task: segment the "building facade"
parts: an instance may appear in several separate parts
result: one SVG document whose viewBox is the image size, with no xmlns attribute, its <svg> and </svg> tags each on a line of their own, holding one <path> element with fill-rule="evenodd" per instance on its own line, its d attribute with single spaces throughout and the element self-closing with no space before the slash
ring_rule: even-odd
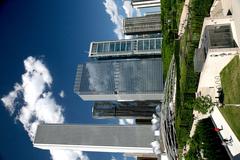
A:
<svg viewBox="0 0 240 160">
<path fill-rule="evenodd" d="M 131 2 L 133 7 L 136 8 L 141 8 L 156 7 L 160 7 L 160 0 L 132 0 L 132 2 Z"/>
<path fill-rule="evenodd" d="M 43 149 L 60 149 L 79 150 L 83 151 L 106 152 L 131 153 L 146 153 L 150 154 L 153 153 L 152 147 L 150 146 L 150 142 L 154 140 L 154 136 L 152 133 L 150 125 L 121 126 L 111 125 L 75 125 L 53 124 L 46 124 L 38 126 L 36 135 L 33 143 L 35 147 Z"/>
<path fill-rule="evenodd" d="M 194 68 L 195 72 L 201 72 L 206 58 L 209 51 L 210 50 L 228 48 L 226 49 L 236 48 L 237 46 L 237 44 L 233 37 L 231 25 L 229 24 L 219 24 L 217 25 L 208 25 L 204 28 L 201 40 L 201 46 L 195 50 L 194 59 Z"/>
<path fill-rule="evenodd" d="M 125 35 L 134 35 L 138 34 L 138 35 L 154 33 L 160 33 L 161 31 L 161 25 L 160 18 L 160 14 L 150 14 L 148 15 L 147 15 L 139 17 L 135 17 L 125 18 L 123 21 L 123 30 Z"/>
<path fill-rule="evenodd" d="M 102 101 L 136 101 L 153 100 L 157 100 L 161 101 L 163 98 L 163 90 L 164 86 L 163 79 L 162 62 L 161 58 L 156 58 L 152 59 L 150 58 L 148 59 L 144 59 L 106 60 L 87 62 L 86 64 L 82 64 L 78 65 L 75 84 L 74 88 L 74 92 L 80 96 L 83 100 Z"/>
<path fill-rule="evenodd" d="M 108 102 L 102 101 L 104 102 L 95 102 L 92 110 L 92 114 L 94 118 L 119 118 L 127 118 L 146 119 L 152 119 L 152 116 L 155 111 L 156 106 L 160 104 L 160 102 L 158 101 L 139 101 L 119 102 Z"/>
<path fill-rule="evenodd" d="M 139 38 L 137 39 L 130 39 L 124 40 L 110 41 L 92 42 L 90 46 L 89 55 L 89 57 L 93 58 L 116 57 L 114 58 L 121 57 L 131 57 L 150 56 L 160 56 L 161 54 L 162 38 Z"/>
</svg>

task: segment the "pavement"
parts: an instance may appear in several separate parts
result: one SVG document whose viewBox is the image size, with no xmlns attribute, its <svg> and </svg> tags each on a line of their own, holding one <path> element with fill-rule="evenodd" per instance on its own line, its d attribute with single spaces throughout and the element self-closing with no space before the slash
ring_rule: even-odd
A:
<svg viewBox="0 0 240 160">
<path fill-rule="evenodd" d="M 238 156 L 240 153 L 240 142 L 232 130 L 223 116 L 219 110 L 218 107 L 215 106 L 213 111 L 211 115 L 212 120 L 215 126 L 215 127 L 224 129 L 220 131 L 219 134 L 222 139 L 231 139 L 231 142 L 226 145 L 225 146 L 225 147 L 227 150 L 232 156 L 231 158 L 234 158 Z"/>
<path fill-rule="evenodd" d="M 205 96 L 210 95 L 213 101 L 214 102 L 218 102 L 218 96 L 217 89 L 222 87 L 221 86 L 220 73 L 225 66 L 237 55 L 239 56 L 239 52 L 240 50 L 237 48 L 228 49 L 224 48 L 226 49 L 215 49 L 209 50 L 204 66 L 201 73 L 198 88 L 198 95 Z M 216 128 L 222 128 L 224 129 L 219 132 L 219 134 L 222 139 L 222 140 L 227 139 L 232 139 L 231 143 L 225 143 L 225 147 L 227 150 L 231 158 L 233 158 L 240 155 L 240 142 L 237 138 L 228 124 L 219 110 L 217 106 L 214 106 L 214 109 L 211 115 L 212 120 Z M 238 159 L 240 158 L 235 158 Z"/>
<path fill-rule="evenodd" d="M 239 53 L 238 53 L 240 50 L 237 48 L 233 48 L 231 49 L 210 49 L 207 55 L 207 57 L 204 65 L 201 72 L 197 91 L 198 95 L 203 96 L 207 96 L 207 95 L 211 96 L 213 102 L 218 102 L 218 97 L 217 99 L 218 95 L 219 97 L 218 88 L 222 88 L 221 87 L 220 73 L 225 66 L 237 55 L 239 55 Z"/>
<path fill-rule="evenodd" d="M 189 10 L 190 0 L 185 0 L 184 6 L 182 12 L 181 16 L 178 30 L 178 35 L 180 39 L 183 34 L 184 34 L 186 26 L 187 26 L 189 15 Z"/>
</svg>

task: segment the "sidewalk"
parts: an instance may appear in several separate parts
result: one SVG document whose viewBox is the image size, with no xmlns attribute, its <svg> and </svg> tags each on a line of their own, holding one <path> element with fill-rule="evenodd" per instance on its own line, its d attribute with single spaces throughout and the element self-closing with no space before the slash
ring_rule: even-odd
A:
<svg viewBox="0 0 240 160">
<path fill-rule="evenodd" d="M 223 131 L 222 129 L 219 133 L 222 139 L 232 139 L 232 142 L 230 144 L 226 145 L 227 151 L 232 154 L 230 155 L 233 157 L 238 156 L 236 155 L 240 154 L 240 142 L 228 124 L 219 110 L 215 105 L 214 110 L 211 115 L 212 120 L 214 123 L 215 127 L 219 128 L 223 127 Z"/>
<path fill-rule="evenodd" d="M 184 6 L 182 12 L 181 16 L 178 30 L 178 35 L 180 39 L 181 37 L 184 33 L 185 31 L 185 27 L 187 26 L 189 14 L 189 10 L 190 0 L 185 0 Z"/>
</svg>

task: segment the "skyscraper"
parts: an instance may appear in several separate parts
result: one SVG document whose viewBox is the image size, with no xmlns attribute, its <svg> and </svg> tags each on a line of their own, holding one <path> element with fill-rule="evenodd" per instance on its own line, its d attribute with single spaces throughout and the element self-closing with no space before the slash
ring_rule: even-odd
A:
<svg viewBox="0 0 240 160">
<path fill-rule="evenodd" d="M 152 59 L 136 59 L 114 60 L 105 60 L 89 62 L 82 64 L 78 65 L 78 66 L 74 91 L 76 93 L 84 100 L 107 101 L 134 101 L 155 100 L 159 100 L 159 101 L 163 99 L 163 79 L 162 62 L 161 58 L 156 58 Z"/>
<path fill-rule="evenodd" d="M 125 35 L 147 34 L 154 33 L 160 33 L 161 31 L 160 14 L 150 14 L 148 15 L 147 15 L 139 17 L 135 17 L 125 18 L 123 21 L 123 30 Z"/>
<path fill-rule="evenodd" d="M 132 6 L 135 8 L 145 8 L 152 7 L 156 7 L 160 6 L 160 0 L 132 0 Z"/>
<path fill-rule="evenodd" d="M 66 149 L 86 151 L 105 152 L 135 153 L 153 153 L 150 143 L 154 140 L 154 136 L 152 133 L 150 125 L 121 126 L 101 125 L 75 125 L 53 124 L 47 124 L 43 125 L 38 125 L 37 131 L 34 142 L 34 147 L 45 149 Z"/>
<path fill-rule="evenodd" d="M 131 57 L 148 56 L 152 56 L 152 55 L 156 56 L 160 56 L 161 54 L 162 38 L 144 38 L 142 39 L 130 39 L 124 40 L 110 41 L 92 42 L 90 46 L 89 57 L 95 57 L 99 58 L 104 57 L 126 57 Z"/>
<path fill-rule="evenodd" d="M 160 104 L 160 101 L 139 101 L 119 102 L 107 102 L 103 101 L 105 102 L 95 102 L 93 108 L 92 113 L 94 118 L 111 118 L 115 117 L 120 118 L 127 118 L 146 119 L 152 119 L 152 116 L 155 111 L 156 106 Z"/>
</svg>

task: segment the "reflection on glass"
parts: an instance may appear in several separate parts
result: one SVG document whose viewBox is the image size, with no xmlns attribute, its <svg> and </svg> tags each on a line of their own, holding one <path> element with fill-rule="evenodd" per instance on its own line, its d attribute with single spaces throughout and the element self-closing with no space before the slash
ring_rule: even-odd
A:
<svg viewBox="0 0 240 160">
<path fill-rule="evenodd" d="M 105 102 L 101 101 L 103 102 L 95 102 L 93 108 L 92 113 L 94 118 L 111 118 L 115 117 L 124 118 L 132 118 L 132 117 L 140 119 L 151 119 L 152 117 L 152 115 L 155 111 L 156 106 L 160 104 L 159 101 L 141 101 L 121 102 Z"/>
<path fill-rule="evenodd" d="M 92 45 L 92 52 L 96 52 L 97 50 L 97 45 L 98 44 L 94 43 Z"/>
<path fill-rule="evenodd" d="M 120 51 L 120 42 L 116 42 L 116 46 L 115 51 Z"/>
<path fill-rule="evenodd" d="M 98 52 L 102 52 L 103 50 L 103 44 L 102 43 L 98 43 L 97 53 Z"/>
<path fill-rule="evenodd" d="M 150 49 L 155 49 L 155 41 L 156 40 L 152 39 L 150 41 Z"/>
<path fill-rule="evenodd" d="M 115 94 L 115 91 L 117 91 L 116 94 L 133 93 L 149 93 L 162 92 L 163 88 L 163 84 L 161 63 L 161 59 L 157 58 L 152 59 L 132 60 L 123 61 L 121 60 L 104 60 L 93 62 L 89 62 L 83 66 L 80 80 L 81 86 L 79 83 L 79 92 L 86 94 Z"/>
<path fill-rule="evenodd" d="M 138 50 L 143 50 L 143 40 L 139 40 L 138 43 Z"/>
<path fill-rule="evenodd" d="M 114 51 L 114 49 L 115 43 L 114 42 L 110 42 L 110 51 Z"/>
<path fill-rule="evenodd" d="M 141 51 L 141 55 L 145 49 L 145 51 L 150 50 L 161 49 L 162 42 L 160 38 L 156 39 L 158 38 L 150 39 L 152 38 L 144 38 L 142 39 L 123 40 L 117 41 L 93 42 L 91 48 L 91 52 L 95 55 L 97 51 L 99 55 L 108 53 L 110 54 L 114 54 L 114 52 L 134 52 L 138 55 L 137 51 Z M 121 53 L 117 53 L 116 55 L 121 55 Z M 148 51 L 148 53 L 146 52 L 148 55 L 149 53 Z M 125 55 L 124 53 L 123 55 Z"/>
<path fill-rule="evenodd" d="M 156 39 L 156 49 L 160 49 L 161 47 L 161 40 L 160 39 Z"/>
<path fill-rule="evenodd" d="M 131 51 L 132 47 L 131 46 L 131 41 L 127 41 L 127 51 Z"/>
<path fill-rule="evenodd" d="M 109 50 L 109 43 L 104 43 L 104 52 L 108 52 Z"/>
<path fill-rule="evenodd" d="M 121 51 L 125 51 L 126 43 L 127 42 L 123 41 L 121 43 Z"/>
<path fill-rule="evenodd" d="M 149 40 L 144 40 L 144 50 L 148 50 L 149 48 Z"/>
</svg>

